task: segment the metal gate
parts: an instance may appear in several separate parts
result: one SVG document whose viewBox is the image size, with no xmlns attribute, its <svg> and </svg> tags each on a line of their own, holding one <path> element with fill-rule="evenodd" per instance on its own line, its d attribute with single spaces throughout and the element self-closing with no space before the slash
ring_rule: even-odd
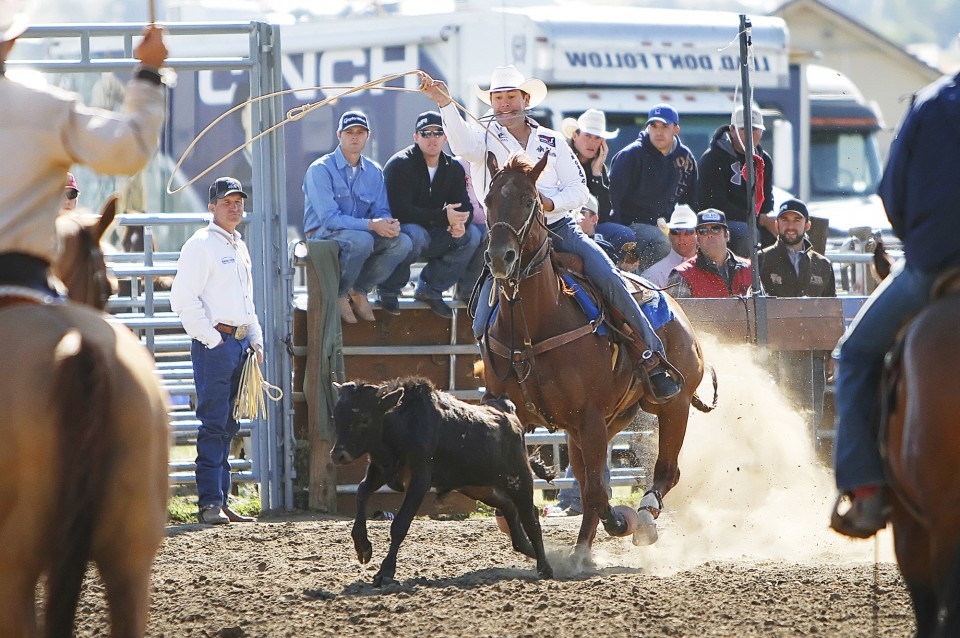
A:
<svg viewBox="0 0 960 638">
<path fill-rule="evenodd" d="M 166 196 L 165 189 L 174 161 L 206 122 L 195 123 L 201 74 L 228 71 L 247 82 L 251 99 L 281 90 L 279 28 L 262 22 L 202 24 L 176 23 L 164 24 L 171 56 L 167 63 L 179 76 L 179 86 L 170 90 L 161 154 L 138 179 L 146 192 L 144 214 L 121 214 L 120 227 L 143 227 L 143 249 L 111 256 L 108 260 L 120 280 L 130 282 L 131 294 L 111 300 L 109 310 L 138 334 L 158 360 L 158 373 L 174 398 L 193 392 L 191 365 L 175 355 L 189 341 L 169 307 L 168 295 L 158 290 L 157 278 L 174 274 L 180 243 L 196 228 L 207 223 L 206 189 L 211 180 L 238 165 L 247 170 L 251 196 L 242 231 L 253 260 L 254 296 L 264 332 L 266 358 L 263 369 L 266 378 L 284 389 L 284 399 L 279 403 L 267 402 L 268 417 L 245 425 L 255 441 L 250 462 L 234 464 L 241 478 L 259 483 L 263 510 L 290 508 L 292 500 L 291 362 L 287 353 L 292 315 L 292 270 L 287 254 L 287 209 L 284 195 L 283 134 L 281 129 L 255 142 L 241 156 L 197 181 L 200 194 L 179 200 Z M 23 35 L 8 68 L 12 73 L 43 72 L 57 84 L 85 94 L 85 103 L 102 105 L 111 87 L 123 87 L 112 74 L 128 77 L 137 63 L 133 56 L 134 43 L 144 28 L 139 24 L 32 25 Z M 251 137 L 285 119 L 281 96 L 253 101 L 247 110 Z M 96 210 L 107 193 L 131 185 L 123 180 L 103 180 L 90 174 L 81 181 L 82 203 Z M 196 427 L 195 415 L 188 409 L 171 410 L 173 430 L 181 435 Z M 171 472 L 177 482 L 192 481 L 192 463 L 171 464 Z M 174 237 L 179 241 L 156 252 L 152 243 L 159 237 Z M 231 49 L 216 46 L 227 41 L 237 44 L 228 56 L 209 55 L 204 52 Z M 230 144 L 214 149 L 222 156 L 237 146 Z M 217 136 L 211 136 L 206 145 L 218 145 Z M 171 126 L 171 117 L 181 126 Z M 184 175 L 175 176 L 183 184 Z"/>
</svg>

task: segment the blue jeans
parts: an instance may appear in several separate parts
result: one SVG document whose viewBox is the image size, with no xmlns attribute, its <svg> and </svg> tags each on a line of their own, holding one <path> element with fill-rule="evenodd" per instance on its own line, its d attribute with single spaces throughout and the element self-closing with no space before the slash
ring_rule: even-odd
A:
<svg viewBox="0 0 960 638">
<path fill-rule="evenodd" d="M 489 233 L 485 224 L 473 224 L 472 226 L 477 229 L 480 234 L 480 240 L 469 263 L 457 283 L 457 297 L 462 301 L 467 302 L 473 290 L 483 271 L 485 251 L 487 246 Z"/>
<path fill-rule="evenodd" d="M 585 275 L 599 290 L 605 301 L 621 311 L 630 325 L 637 332 L 648 348 L 657 352 L 665 358 L 663 344 L 636 302 L 627 290 L 618 270 L 602 248 L 584 234 L 578 225 L 570 217 L 566 217 L 559 223 L 551 227 L 553 246 L 557 251 L 574 253 L 583 260 Z M 475 336 L 479 339 L 484 333 L 491 314 L 491 308 L 488 303 L 493 279 L 487 278 L 482 289 L 473 326 Z"/>
<path fill-rule="evenodd" d="M 228 461 L 231 440 L 239 430 L 239 425 L 232 415 L 234 402 L 237 396 L 245 352 L 249 346 L 249 338 L 238 340 L 231 336 L 224 335 L 224 342 L 210 350 L 196 339 L 191 342 L 191 353 L 197 396 L 196 414 L 200 422 L 197 439 L 196 476 L 199 507 L 226 504 L 231 486 L 230 467 Z"/>
<path fill-rule="evenodd" d="M 622 248 L 625 243 L 636 241 L 636 237 L 632 230 L 626 226 L 615 222 L 603 222 L 596 225 L 596 233 L 600 234 L 615 247 L 618 253 L 622 255 Z"/>
<path fill-rule="evenodd" d="M 366 294 L 387 279 L 400 263 L 410 252 L 413 246 L 410 237 L 402 232 L 395 238 L 386 238 L 366 230 L 336 230 L 324 233 L 316 238 L 335 241 L 339 246 L 340 279 L 338 295 L 343 298 L 352 289 L 362 294 Z"/>
<path fill-rule="evenodd" d="M 877 440 L 879 388 L 885 355 L 894 343 L 897 333 L 904 323 L 928 303 L 930 286 L 938 274 L 922 272 L 900 262 L 889 277 L 883 281 L 860 310 L 839 343 L 839 360 L 836 376 L 836 436 L 834 446 L 834 463 L 837 487 L 842 491 L 869 485 L 885 484 L 886 480 Z"/>
<path fill-rule="evenodd" d="M 750 229 L 747 223 L 736 221 L 728 221 L 728 226 L 730 234 L 729 249 L 737 255 L 746 258 L 751 258 L 751 254 Z M 759 242 L 759 230 L 756 237 Z"/>
</svg>

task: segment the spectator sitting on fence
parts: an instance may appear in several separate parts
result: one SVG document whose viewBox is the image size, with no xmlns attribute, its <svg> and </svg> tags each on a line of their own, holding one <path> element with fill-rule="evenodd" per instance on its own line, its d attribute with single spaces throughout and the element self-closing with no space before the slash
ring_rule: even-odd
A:
<svg viewBox="0 0 960 638">
<path fill-rule="evenodd" d="M 401 231 L 411 238 L 413 247 L 409 254 L 380 286 L 380 304 L 388 313 L 399 314 L 397 295 L 410 279 L 410 267 L 414 261 L 425 261 L 414 296 L 428 305 L 433 312 L 444 318 L 452 318 L 452 309 L 442 300 L 442 294 L 457 283 L 468 267 L 481 241 L 482 233 L 471 221 L 473 208 L 467 193 L 465 173 L 462 165 L 442 150 L 446 140 L 440 113 L 426 110 L 417 117 L 413 136 L 414 144 L 394 154 L 384 166 L 384 174 L 391 211 L 401 223 Z"/>
<path fill-rule="evenodd" d="M 471 295 L 482 274 L 484 266 L 484 256 L 489 235 L 486 224 L 486 217 L 483 205 L 479 200 L 473 186 L 469 162 L 460 156 L 456 160 L 464 170 L 467 193 L 473 210 L 472 223 L 480 234 L 480 241 L 469 263 L 457 283 L 456 297 L 465 304 L 469 304 Z"/>
<path fill-rule="evenodd" d="M 598 222 L 598 199 L 591 194 L 586 202 L 581 208 L 579 212 L 572 214 L 575 220 L 581 228 L 582 231 L 603 249 L 614 263 L 619 262 L 619 255 L 617 249 L 601 234 L 597 232 Z"/>
<path fill-rule="evenodd" d="M 408 235 L 401 233 L 400 222 L 391 216 L 382 170 L 377 163 L 361 154 L 370 138 L 370 127 L 366 115 L 358 111 L 347 111 L 340 118 L 337 133 L 339 144 L 335 150 L 313 162 L 307 169 L 304 179 L 304 231 L 307 239 L 322 239 L 336 242 L 339 250 L 340 278 L 338 293 L 338 305 L 342 321 L 355 324 L 358 316 L 367 321 L 376 321 L 366 295 L 373 289 L 385 281 L 412 249 L 412 243 Z"/>
<path fill-rule="evenodd" d="M 697 162 L 692 153 L 679 139 L 680 122 L 677 110 L 668 104 L 658 104 L 649 111 L 647 123 L 639 138 L 616 154 L 612 161 L 610 173 L 610 190 L 613 209 L 613 221 L 627 227 L 639 249 L 640 262 L 638 268 L 641 272 L 665 257 L 670 252 L 670 244 L 657 226 L 656 219 L 670 215 L 677 204 L 694 205 L 698 180 Z M 611 231 L 605 224 L 602 230 L 612 238 Z"/>
<path fill-rule="evenodd" d="M 684 261 L 695 256 L 697 249 L 696 229 L 697 221 L 696 213 L 684 203 L 676 206 L 668 222 L 664 222 L 663 218 L 658 218 L 658 227 L 667 235 L 671 245 L 671 252 L 665 257 L 642 273 L 643 277 L 660 288 L 666 287 L 672 270 Z"/>
<path fill-rule="evenodd" d="M 673 287 L 671 294 L 678 298 L 717 298 L 746 295 L 750 290 L 752 283 L 752 275 L 750 262 L 734 254 L 728 247 L 730 236 L 725 214 L 721 211 L 714 209 L 708 209 L 697 213 L 698 250 L 695 256 L 683 262 L 672 271 L 668 279 L 668 285 Z"/>
</svg>

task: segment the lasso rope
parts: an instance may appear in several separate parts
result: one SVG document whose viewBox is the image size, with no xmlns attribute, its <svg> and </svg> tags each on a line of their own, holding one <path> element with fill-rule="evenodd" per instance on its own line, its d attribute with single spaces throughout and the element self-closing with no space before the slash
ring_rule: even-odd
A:
<svg viewBox="0 0 960 638">
<path fill-rule="evenodd" d="M 282 389 L 267 382 L 263 377 L 256 353 L 251 351 L 248 354 L 242 370 L 238 392 L 233 411 L 233 416 L 235 420 L 248 419 L 254 419 L 267 416 L 265 397 L 275 402 L 281 401 L 283 394 Z"/>
<path fill-rule="evenodd" d="M 403 87 L 380 86 L 409 75 L 420 74 L 421 70 L 413 70 L 382 77 L 353 87 L 341 86 L 319 86 L 282 90 L 251 98 L 234 106 L 216 118 L 199 133 L 191 142 L 180 157 L 169 178 L 166 187 L 167 194 L 175 195 L 196 182 L 228 159 L 268 134 L 287 124 L 302 118 L 315 109 L 336 103 L 340 98 L 359 92 L 379 87 L 379 90 L 390 90 L 416 93 L 420 93 L 420 89 L 410 89 Z M 188 181 L 175 189 L 172 188 L 174 179 L 179 172 L 185 160 L 204 136 L 213 128 L 227 117 L 250 104 L 285 94 L 319 89 L 320 91 L 343 90 L 343 92 L 319 101 L 291 108 L 287 113 L 285 119 L 262 131 L 247 141 L 231 150 Z M 474 116 L 461 104 L 447 94 L 446 95 L 462 112 L 482 126 L 482 120 Z M 493 136 L 501 145 L 506 146 L 498 137 Z"/>
</svg>

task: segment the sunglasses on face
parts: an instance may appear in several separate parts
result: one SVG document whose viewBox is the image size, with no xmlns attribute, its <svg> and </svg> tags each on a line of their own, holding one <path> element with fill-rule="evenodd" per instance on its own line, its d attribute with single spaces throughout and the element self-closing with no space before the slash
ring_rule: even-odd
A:
<svg viewBox="0 0 960 638">
<path fill-rule="evenodd" d="M 72 200 L 77 198 L 79 194 L 79 191 L 71 189 L 66 192 L 66 197 L 68 200 Z"/>
<path fill-rule="evenodd" d="M 444 135 L 444 130 L 434 130 L 432 131 L 422 131 L 418 134 L 423 138 L 438 138 Z"/>
<path fill-rule="evenodd" d="M 727 229 L 723 226 L 719 225 L 713 225 L 711 226 L 699 227 L 696 229 L 698 234 L 703 235 L 716 234 L 720 234 Z"/>
<path fill-rule="evenodd" d="M 672 229 L 668 232 L 673 236 L 678 236 L 682 235 L 685 236 L 694 234 L 694 230 L 684 230 Z"/>
</svg>

